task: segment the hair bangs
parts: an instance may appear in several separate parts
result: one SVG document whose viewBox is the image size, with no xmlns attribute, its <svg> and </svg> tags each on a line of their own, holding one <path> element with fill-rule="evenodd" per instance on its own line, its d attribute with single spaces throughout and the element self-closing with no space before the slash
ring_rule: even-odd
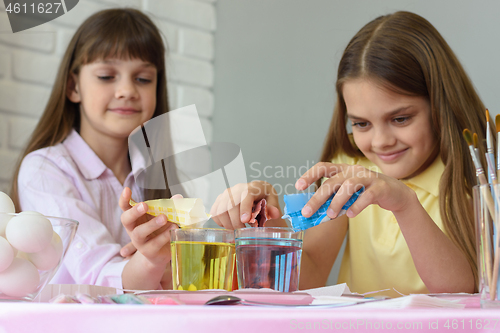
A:
<svg viewBox="0 0 500 333">
<path fill-rule="evenodd" d="M 91 29 L 85 33 L 86 37 L 81 39 L 87 41 L 80 46 L 79 59 L 79 65 L 87 64 L 98 60 L 102 60 L 111 58 L 126 59 L 139 59 L 152 64 L 156 67 L 158 71 L 164 70 L 164 60 L 165 50 L 162 38 L 158 31 L 147 24 L 143 24 L 141 17 L 135 17 L 134 12 L 123 12 L 118 15 L 116 15 L 110 19 L 103 20 L 93 25 Z"/>
</svg>

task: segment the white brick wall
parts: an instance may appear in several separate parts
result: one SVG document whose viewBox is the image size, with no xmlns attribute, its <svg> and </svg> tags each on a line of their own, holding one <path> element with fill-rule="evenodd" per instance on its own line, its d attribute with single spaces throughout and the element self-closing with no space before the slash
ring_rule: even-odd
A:
<svg viewBox="0 0 500 333">
<path fill-rule="evenodd" d="M 2 78 L 7 74 L 10 63 L 10 54 L 6 52 L 0 52 L 0 78 Z"/>
<path fill-rule="evenodd" d="M 213 86 L 214 74 L 214 68 L 211 62 L 194 59 L 175 54 L 171 54 L 167 62 L 167 67 L 168 74 L 171 80 L 204 87 L 209 88 Z"/>
<path fill-rule="evenodd" d="M 60 57 L 53 55 L 45 55 L 30 51 L 18 50 L 13 50 L 12 54 L 13 58 L 12 74 L 14 80 L 34 83 L 37 84 L 42 84 L 50 87 L 53 85 L 60 61 Z"/>
<path fill-rule="evenodd" d="M 6 117 L 0 114 L 0 151 L 7 150 L 6 147 L 7 149 L 8 134 L 7 121 Z M 1 171 L 0 173 L 1 175 Z"/>
<path fill-rule="evenodd" d="M 144 0 L 145 9 L 150 12 L 155 13 L 160 17 L 168 19 L 181 24 L 186 24 L 203 30 L 214 31 L 216 27 L 216 22 L 215 7 L 209 3 L 192 0 Z"/>
<path fill-rule="evenodd" d="M 17 149 L 21 150 L 25 147 L 31 134 L 36 126 L 38 120 L 31 117 L 11 116 L 8 120 L 8 148 Z"/>
<path fill-rule="evenodd" d="M 214 52 L 214 37 L 211 33 L 207 32 L 198 31 L 190 29 L 181 29 L 179 32 L 179 53 L 183 55 L 188 56 L 196 57 L 207 60 L 213 60 Z"/>
<path fill-rule="evenodd" d="M 9 80 L 4 80 L 0 81 L 0 113 L 6 111 L 18 114 L 28 115 L 34 117 L 34 119 L 38 119 L 42 112 L 50 94 L 50 89 L 42 85 L 30 84 L 25 84 L 13 79 Z"/>
<path fill-rule="evenodd" d="M 167 68 L 170 105 L 173 109 L 196 103 L 207 141 L 211 142 L 212 132 L 211 118 L 214 108 L 213 86 L 214 82 L 214 34 L 216 27 L 215 0 L 81 0 L 74 9 L 62 16 L 50 22 L 23 32 L 12 33 L 4 7 L 3 1 L 0 1 L 0 191 L 9 191 L 13 170 L 20 153 L 43 111 L 51 90 L 60 60 L 76 28 L 90 15 L 99 10 L 114 7 L 134 7 L 142 10 L 150 16 L 160 29 L 168 44 Z M 175 144 L 183 145 L 182 139 Z M 187 173 L 191 169 L 186 167 Z"/>
</svg>

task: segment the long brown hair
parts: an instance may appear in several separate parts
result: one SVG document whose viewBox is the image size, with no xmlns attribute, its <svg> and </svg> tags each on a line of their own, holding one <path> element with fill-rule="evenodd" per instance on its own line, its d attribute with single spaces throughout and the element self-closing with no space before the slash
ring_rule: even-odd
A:
<svg viewBox="0 0 500 333">
<path fill-rule="evenodd" d="M 470 80 L 454 53 L 440 34 L 427 20 L 413 13 L 401 11 L 390 15 L 379 17 L 365 25 L 351 40 L 346 48 L 340 61 L 336 85 L 337 99 L 334 112 L 321 157 L 321 161 L 329 161 L 341 152 L 353 157 L 363 155 L 350 141 L 346 126 L 346 107 L 342 92 L 343 85 L 348 79 L 367 78 L 373 80 L 385 88 L 403 94 L 426 97 L 430 102 L 431 110 L 431 123 L 438 143 L 440 157 L 446 167 L 439 183 L 440 193 L 439 197 L 440 211 L 446 233 L 453 242 L 464 254 L 469 262 L 477 285 L 477 270 L 473 210 L 471 201 L 472 189 L 476 182 L 475 171 L 473 167 L 466 142 L 462 137 L 463 129 L 468 128 L 485 139 L 486 128 L 485 109 Z"/>
<path fill-rule="evenodd" d="M 72 83 L 70 73 L 78 75 L 81 66 L 97 60 L 115 57 L 126 59 L 140 59 L 151 63 L 157 68 L 157 85 L 155 117 L 168 112 L 168 99 L 166 77 L 165 55 L 166 49 L 161 35 L 158 29 L 148 16 L 137 10 L 129 8 L 109 9 L 98 12 L 86 19 L 76 31 L 68 46 L 61 62 L 51 94 L 45 109 L 16 166 L 11 189 L 11 197 L 18 211 L 20 209 L 18 193 L 18 184 L 17 180 L 22 159 L 31 152 L 60 143 L 68 136 L 73 129 L 79 131 L 80 123 L 80 117 L 79 104 L 71 102 L 66 96 L 68 85 Z M 144 190 L 145 199 L 158 198 L 167 198 L 171 196 L 170 189 L 164 190 Z"/>
</svg>

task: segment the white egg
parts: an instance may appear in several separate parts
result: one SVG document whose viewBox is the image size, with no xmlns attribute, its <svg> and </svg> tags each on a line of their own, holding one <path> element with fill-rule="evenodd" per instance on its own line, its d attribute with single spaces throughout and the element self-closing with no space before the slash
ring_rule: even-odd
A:
<svg viewBox="0 0 500 333">
<path fill-rule="evenodd" d="M 14 215 L 10 215 L 4 214 L 0 212 L 0 235 L 1 237 L 5 237 L 5 230 L 7 225 L 10 220 Z"/>
<path fill-rule="evenodd" d="M 53 232 L 53 236 L 49 245 L 45 248 L 39 252 L 26 254 L 27 259 L 31 262 L 40 270 L 49 270 L 53 268 L 58 264 L 63 252 L 63 244 L 61 239 L 59 235 L 55 232 Z"/>
<path fill-rule="evenodd" d="M 20 212 L 19 215 L 33 215 L 44 216 L 44 215 L 38 212 L 34 211 L 22 211 L 24 212 Z"/>
<path fill-rule="evenodd" d="M 40 277 L 37 269 L 30 261 L 15 257 L 12 263 L 4 272 L 0 272 L 0 292 L 13 297 L 24 297 L 36 290 L 40 282 Z"/>
<path fill-rule="evenodd" d="M 11 213 L 15 213 L 15 207 L 10 197 L 5 193 L 0 191 L 0 212 Z"/>
<path fill-rule="evenodd" d="M 1 272 L 8 268 L 11 264 L 15 256 L 14 250 L 7 240 L 5 238 L 1 237 L 0 238 L 0 272 Z"/>
<path fill-rule="evenodd" d="M 10 215 L 0 214 L 0 236 L 5 237 L 6 237 L 5 231 L 7 224 L 9 221 L 14 215 Z M 17 215 L 36 215 L 43 216 L 43 214 L 33 211 L 23 211 L 25 212 L 21 212 Z"/>
<path fill-rule="evenodd" d="M 6 229 L 6 238 L 12 246 L 21 251 L 29 253 L 38 252 L 48 246 L 52 238 L 53 229 L 49 220 L 43 216 L 31 214 L 15 215 L 8 223 Z"/>
</svg>

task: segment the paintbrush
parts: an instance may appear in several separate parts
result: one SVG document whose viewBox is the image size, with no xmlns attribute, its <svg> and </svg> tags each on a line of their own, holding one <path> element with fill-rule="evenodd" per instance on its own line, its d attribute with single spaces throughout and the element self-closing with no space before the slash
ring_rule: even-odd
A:
<svg viewBox="0 0 500 333">
<path fill-rule="evenodd" d="M 490 118 L 488 109 L 486 109 L 486 114 L 487 126 L 486 133 L 487 151 L 485 154 L 486 159 L 489 178 L 489 181 L 494 184 L 497 184 L 497 178 L 496 174 L 494 150 L 493 143 L 493 139 L 492 132 L 490 126 Z"/>
<path fill-rule="evenodd" d="M 500 238 L 500 234 L 496 231 L 495 238 L 495 243 L 493 244 L 493 248 L 496 249 L 495 254 L 486 252 L 488 257 L 486 259 L 488 263 L 490 258 L 494 256 L 493 269 L 490 282 L 490 299 L 493 300 L 495 299 L 497 294 L 498 276 L 498 270 L 500 262 L 500 255 L 498 247 Z M 487 129 L 486 134 L 487 147 L 487 151 L 485 155 L 486 160 L 488 164 L 487 167 L 488 167 L 489 179 L 492 183 L 497 184 L 497 178 L 495 174 L 495 167 L 493 162 L 494 158 L 493 141 L 489 121 L 489 112 L 486 108 Z M 490 214 L 493 221 L 493 225 L 497 228 L 497 222 L 496 215 Z M 474 135 L 473 140 L 475 148 L 477 148 L 478 144 L 476 136 L 476 132 Z M 489 241 L 489 237 L 487 237 L 489 233 L 483 233 L 487 243 Z M 486 218 L 486 225 L 490 221 Z M 492 191 L 494 191 L 497 189 L 493 186 Z M 495 199 L 499 196 L 494 195 Z M 475 149 L 475 150 L 478 155 L 478 150 Z M 484 228 L 489 228 L 489 225 Z M 491 208 L 490 211 L 491 214 Z"/>
<path fill-rule="evenodd" d="M 485 175 L 484 170 L 480 162 L 479 157 L 474 148 L 473 137 L 469 129 L 464 129 L 463 135 L 469 147 L 470 152 L 476 172 L 477 177 L 480 185 L 489 185 Z M 493 199 L 491 194 L 488 190 L 485 195 L 485 199 L 489 210 L 492 217 L 495 217 L 494 212 L 495 212 Z M 476 137 L 477 139 L 477 134 Z"/>
<path fill-rule="evenodd" d="M 465 129 L 464 128 L 463 135 L 469 147 L 470 152 L 476 172 L 476 176 L 477 176 L 480 184 L 483 185 L 488 184 L 485 174 L 474 146 L 473 136 L 470 131 L 471 130 Z M 477 133 L 476 135 L 476 141 L 477 139 Z"/>
<path fill-rule="evenodd" d="M 473 133 L 473 150 L 479 165 L 482 166 L 480 158 L 480 154 L 479 145 L 478 135 L 475 133 Z M 477 166 L 476 169 L 476 175 L 478 178 L 478 182 L 481 184 L 479 181 L 479 178 L 477 172 Z M 484 172 L 484 167 L 483 170 Z"/>
<path fill-rule="evenodd" d="M 496 245 L 491 246 L 490 219 L 486 218 L 485 219 L 482 224 L 482 230 L 483 244 L 485 256 L 484 260 L 485 262 L 487 279 L 486 283 L 488 284 L 490 291 L 490 297 L 493 301 L 495 297 L 497 282 L 493 282 L 499 276 L 492 272 L 492 264 L 495 266 L 495 262 L 491 263 L 494 256 L 496 262 L 498 272 L 498 268 L 499 260 L 492 250 Z M 486 109 L 486 119 L 487 123 L 486 130 L 486 151 L 485 155 L 488 171 L 488 178 L 490 182 L 496 185 L 498 183 L 496 174 L 494 149 L 493 144 L 493 137 L 490 125 L 489 109 Z M 498 200 L 497 190 L 495 186 L 491 188 L 494 199 Z M 493 215 L 491 219 L 495 219 Z M 495 224 L 495 220 L 491 221 Z M 487 212 L 484 213 L 486 217 Z"/>
<path fill-rule="evenodd" d="M 496 115 L 495 117 L 495 121 L 497 136 L 497 166 L 496 164 L 497 170 L 497 180 L 500 176 L 500 115 Z"/>
<path fill-rule="evenodd" d="M 476 175 L 479 181 L 480 185 L 488 185 L 482 166 L 479 160 L 479 156 L 474 146 L 474 140 L 477 146 L 477 133 L 473 136 L 469 129 L 464 129 L 463 134 L 464 138 L 468 144 L 473 163 L 476 170 Z M 489 186 L 480 186 L 481 191 L 482 195 L 485 199 L 492 220 L 495 216 L 494 212 L 495 212 L 493 200 L 491 193 L 489 190 Z M 496 283 L 492 277 L 489 272 L 487 272 L 490 285 L 490 297 L 494 297 L 496 285 Z M 491 262 L 491 257 L 489 251 L 485 251 L 486 257 L 486 261 Z M 483 231 L 482 234 L 484 240 L 487 237 Z M 497 258 L 495 258 L 496 265 L 498 265 Z M 485 227 L 481 229 L 484 231 Z M 495 274 L 493 270 L 493 275 Z"/>
<path fill-rule="evenodd" d="M 496 229 L 495 244 L 493 244 L 493 248 L 496 249 L 494 256 L 493 271 L 491 279 L 490 290 L 490 300 L 494 300 L 496 297 L 497 291 L 497 287 L 498 273 L 500 261 L 500 247 L 498 246 L 500 238 L 500 234 L 498 231 L 498 226 Z M 488 251 L 486 251 L 487 256 L 488 258 Z M 489 242 L 489 240 L 486 241 Z"/>
</svg>

